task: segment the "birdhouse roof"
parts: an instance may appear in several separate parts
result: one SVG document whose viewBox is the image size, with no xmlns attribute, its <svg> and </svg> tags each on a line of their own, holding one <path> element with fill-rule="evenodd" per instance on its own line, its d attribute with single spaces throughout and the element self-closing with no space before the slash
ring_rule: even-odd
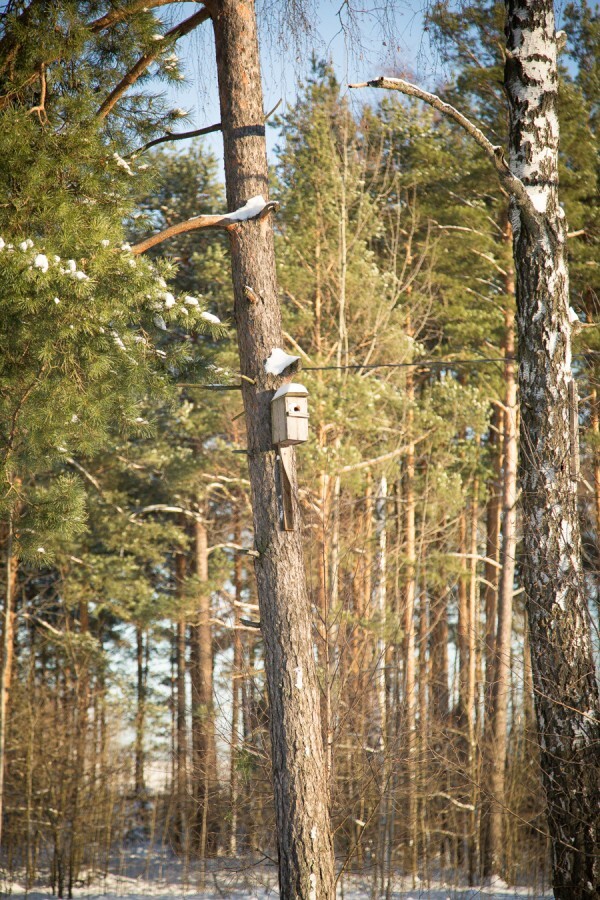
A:
<svg viewBox="0 0 600 900">
<path fill-rule="evenodd" d="M 288 383 L 281 386 L 274 395 L 271 402 L 285 395 L 298 396 L 308 396 L 308 391 L 304 385 L 297 383 Z"/>
</svg>

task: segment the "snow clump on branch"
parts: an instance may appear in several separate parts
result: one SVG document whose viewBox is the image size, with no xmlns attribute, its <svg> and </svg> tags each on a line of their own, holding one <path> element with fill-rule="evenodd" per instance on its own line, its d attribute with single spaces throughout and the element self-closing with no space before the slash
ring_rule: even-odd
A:
<svg viewBox="0 0 600 900">
<path fill-rule="evenodd" d="M 244 221 L 258 216 L 265 208 L 267 204 L 262 195 L 258 195 L 247 200 L 244 206 L 233 212 L 224 215 L 223 218 L 232 221 Z"/>
<path fill-rule="evenodd" d="M 269 357 L 265 362 L 264 366 L 266 374 L 280 375 L 290 366 L 299 360 L 300 356 L 293 356 L 286 353 L 280 348 L 274 348 Z"/>
</svg>

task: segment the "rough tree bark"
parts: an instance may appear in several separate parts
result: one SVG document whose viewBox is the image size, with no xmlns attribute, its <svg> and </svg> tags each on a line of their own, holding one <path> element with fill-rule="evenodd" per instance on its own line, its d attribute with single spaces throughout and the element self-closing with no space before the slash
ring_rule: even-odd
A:
<svg viewBox="0 0 600 900">
<path fill-rule="evenodd" d="M 578 448 L 578 402 L 571 361 L 571 338 L 565 216 L 558 199 L 558 192 L 557 43 L 553 0 L 507 0 L 505 87 L 509 108 L 509 165 L 500 147 L 492 145 L 479 128 L 438 97 L 402 80 L 381 78 L 362 86 L 390 88 L 423 100 L 458 123 L 489 156 L 510 199 L 516 284 L 521 410 L 521 477 L 524 543 L 524 576 L 541 762 L 553 852 L 553 883 L 556 900 L 592 900 L 600 883 L 600 754 L 600 703 L 592 653 L 581 560 L 581 544 L 577 510 Z"/>
<path fill-rule="evenodd" d="M 273 349 L 283 344 L 277 290 L 272 226 L 268 215 L 262 219 L 245 222 L 230 231 L 236 321 L 241 371 L 245 377 L 242 390 L 246 416 L 249 466 L 256 548 L 260 556 L 255 560 L 270 710 L 270 723 L 281 898 L 330 899 L 334 897 L 333 848 L 328 809 L 328 795 L 319 714 L 319 695 L 313 648 L 310 610 L 299 529 L 287 532 L 281 529 L 277 489 L 276 454 L 271 445 L 270 400 L 281 379 L 265 373 L 264 363 Z M 218 73 L 228 209 L 236 210 L 254 195 L 269 195 L 262 92 L 254 3 L 250 0 L 216 0 L 206 4 L 213 21 Z M 292 449 L 292 488 L 296 495 L 295 457 Z"/>
<path fill-rule="evenodd" d="M 556 900 L 596 897 L 600 878 L 600 716 L 598 690 L 590 644 L 582 568 L 577 502 L 578 450 L 577 393 L 571 366 L 571 346 L 565 216 L 558 199 L 557 43 L 552 0 L 507 0 L 507 58 L 504 77 L 510 112 L 510 168 L 525 186 L 536 214 L 526 213 L 512 198 L 511 207 L 516 275 L 522 421 L 520 470 L 523 495 L 524 571 L 541 759 L 553 845 L 553 881 Z"/>
</svg>

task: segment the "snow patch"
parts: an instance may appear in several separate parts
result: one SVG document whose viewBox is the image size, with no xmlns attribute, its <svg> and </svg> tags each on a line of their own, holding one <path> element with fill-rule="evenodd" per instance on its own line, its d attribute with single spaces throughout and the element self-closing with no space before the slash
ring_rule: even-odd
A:
<svg viewBox="0 0 600 900">
<path fill-rule="evenodd" d="M 262 195 L 258 195 L 249 199 L 242 207 L 235 211 L 224 215 L 223 218 L 232 221 L 244 221 L 256 217 L 263 211 L 267 204 Z"/>
<path fill-rule="evenodd" d="M 308 395 L 308 390 L 301 384 L 292 382 L 281 386 L 275 393 L 272 400 L 274 400 L 289 393 Z"/>
<path fill-rule="evenodd" d="M 125 159 L 123 159 L 117 152 L 113 152 L 113 157 L 118 167 L 123 168 L 130 176 L 134 176 L 135 173 Z"/>
<path fill-rule="evenodd" d="M 291 365 L 301 358 L 298 356 L 293 356 L 286 353 L 281 348 L 274 348 L 269 357 L 265 362 L 264 366 L 266 374 L 280 375 Z"/>
<path fill-rule="evenodd" d="M 38 254 L 35 258 L 33 263 L 34 267 L 40 269 L 44 273 L 48 272 L 49 264 L 48 259 L 46 255 L 42 254 Z"/>
<path fill-rule="evenodd" d="M 203 311 L 200 315 L 201 318 L 213 324 L 220 324 L 221 320 L 215 315 L 209 312 Z"/>
</svg>

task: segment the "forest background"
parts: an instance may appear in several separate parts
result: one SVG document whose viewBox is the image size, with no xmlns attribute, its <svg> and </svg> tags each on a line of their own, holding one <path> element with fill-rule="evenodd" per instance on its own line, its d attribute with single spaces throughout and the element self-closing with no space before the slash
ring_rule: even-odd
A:
<svg viewBox="0 0 600 900">
<path fill-rule="evenodd" d="M 227 242 L 220 232 L 183 233 L 142 256 L 134 251 L 140 238 L 193 216 L 226 210 L 217 158 L 204 144 L 143 147 L 185 118 L 155 85 L 183 77 L 167 21 L 144 9 L 118 34 L 98 28 L 91 42 L 80 23 L 101 20 L 102 4 L 63 4 L 56 13 L 55 34 L 28 22 L 15 55 L 8 27 L 20 6 L 8 4 L 0 37 L 2 342 L 1 386 L 3 615 L 2 688 L 2 863 L 5 876 L 33 887 L 41 876 L 62 897 L 93 872 L 109 871 L 123 846 L 163 846 L 202 873 L 214 856 L 268 860 L 275 853 L 266 694 L 253 572 L 253 543 Z M 518 402 L 515 383 L 514 286 L 507 204 L 479 153 L 450 123 L 415 104 L 388 98 L 351 105 L 329 62 L 314 58 L 292 106 L 276 112 L 271 194 L 279 201 L 275 234 L 287 352 L 300 356 L 309 393 L 311 440 L 299 450 L 302 529 L 314 616 L 314 640 L 338 863 L 346 869 L 368 872 L 375 887 L 390 891 L 395 872 L 477 882 L 492 858 L 505 881 L 543 886 L 548 880 L 548 844 L 538 759 L 529 645 L 520 584 L 519 524 L 515 509 Z M 579 490 L 590 620 L 598 654 L 598 530 L 600 519 L 600 451 L 597 373 L 598 219 L 598 11 L 578 2 L 562 10 L 568 37 L 561 74 L 561 196 L 569 220 L 572 305 L 576 315 L 582 466 Z M 425 21 L 448 73 L 437 91 L 469 112 L 504 146 L 507 126 L 502 94 L 504 4 L 476 3 L 455 12 L 433 5 Z M 98 101 L 144 51 L 154 56 L 134 87 L 103 109 Z M 42 40 L 50 55 L 62 28 L 70 32 L 69 56 L 28 83 Z M 495 684 L 506 688 L 505 708 L 494 699 Z"/>
</svg>

